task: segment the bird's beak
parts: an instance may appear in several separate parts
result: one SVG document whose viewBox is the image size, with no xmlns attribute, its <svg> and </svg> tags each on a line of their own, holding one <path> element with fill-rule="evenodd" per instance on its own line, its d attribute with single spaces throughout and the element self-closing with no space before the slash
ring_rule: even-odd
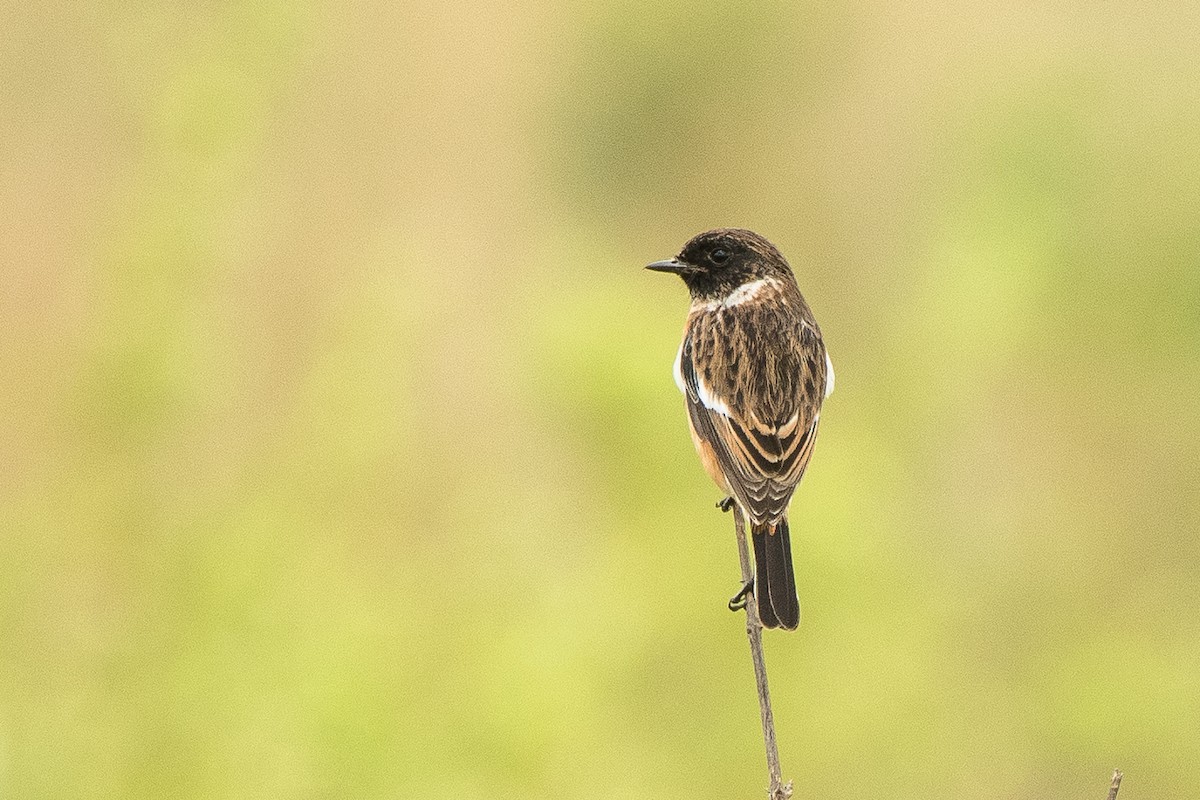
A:
<svg viewBox="0 0 1200 800">
<path fill-rule="evenodd" d="M 654 271 L 673 273 L 681 275 L 694 273 L 700 271 L 694 266 L 676 258 L 666 260 L 656 261 L 646 266 L 646 269 Z"/>
</svg>

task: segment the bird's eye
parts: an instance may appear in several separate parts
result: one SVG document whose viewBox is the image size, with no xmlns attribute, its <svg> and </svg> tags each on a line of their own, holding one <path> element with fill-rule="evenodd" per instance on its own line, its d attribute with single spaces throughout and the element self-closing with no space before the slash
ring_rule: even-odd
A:
<svg viewBox="0 0 1200 800">
<path fill-rule="evenodd" d="M 729 259 L 729 252 L 719 248 L 712 251 L 709 256 L 711 261 L 716 264 L 722 264 Z"/>
</svg>

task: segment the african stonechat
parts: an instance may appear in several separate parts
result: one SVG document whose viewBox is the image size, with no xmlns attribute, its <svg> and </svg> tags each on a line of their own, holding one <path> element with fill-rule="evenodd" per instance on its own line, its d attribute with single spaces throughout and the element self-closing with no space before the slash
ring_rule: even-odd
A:
<svg viewBox="0 0 1200 800">
<path fill-rule="evenodd" d="M 787 507 L 813 453 L 822 403 L 834 388 L 834 374 L 819 328 L 785 258 L 768 240 L 750 230 L 713 229 L 690 239 L 676 258 L 652 263 L 647 269 L 678 274 L 688 287 L 692 301 L 674 368 L 675 380 L 686 399 L 690 431 L 703 466 L 720 489 L 742 508 L 750 522 L 756 567 L 753 587 L 762 624 L 768 628 L 796 629 L 800 616 L 789 538 Z"/>
</svg>

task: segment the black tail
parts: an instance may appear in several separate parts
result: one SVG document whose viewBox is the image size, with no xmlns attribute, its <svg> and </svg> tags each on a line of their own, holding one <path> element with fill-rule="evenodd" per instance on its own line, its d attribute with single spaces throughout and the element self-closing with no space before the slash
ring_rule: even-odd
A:
<svg viewBox="0 0 1200 800">
<path fill-rule="evenodd" d="M 768 524 L 751 526 L 756 565 L 756 574 L 754 590 L 760 618 L 765 628 L 781 627 L 791 631 L 799 626 L 800 608 L 796 590 L 789 536 L 788 522 L 784 519 L 780 521 L 772 533 Z"/>
</svg>

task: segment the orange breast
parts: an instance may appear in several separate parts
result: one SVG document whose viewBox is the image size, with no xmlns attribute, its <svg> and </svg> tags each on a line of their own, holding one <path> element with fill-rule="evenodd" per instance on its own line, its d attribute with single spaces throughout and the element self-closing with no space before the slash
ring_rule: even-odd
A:
<svg viewBox="0 0 1200 800">
<path fill-rule="evenodd" d="M 716 455 L 712 447 L 697 434 L 689 414 L 688 419 L 689 429 L 695 447 L 705 470 L 717 486 L 727 495 L 733 495 L 720 466 Z"/>
</svg>

